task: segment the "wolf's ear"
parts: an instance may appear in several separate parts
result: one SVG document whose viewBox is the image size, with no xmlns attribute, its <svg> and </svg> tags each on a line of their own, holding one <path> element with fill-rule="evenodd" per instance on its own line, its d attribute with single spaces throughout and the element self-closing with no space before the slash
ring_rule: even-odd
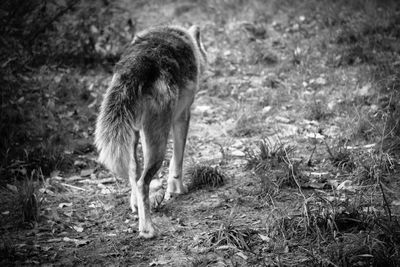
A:
<svg viewBox="0 0 400 267">
<path fill-rule="evenodd" d="M 189 32 L 194 38 L 199 45 L 201 42 L 200 29 L 197 25 L 194 25 L 189 28 Z"/>
</svg>

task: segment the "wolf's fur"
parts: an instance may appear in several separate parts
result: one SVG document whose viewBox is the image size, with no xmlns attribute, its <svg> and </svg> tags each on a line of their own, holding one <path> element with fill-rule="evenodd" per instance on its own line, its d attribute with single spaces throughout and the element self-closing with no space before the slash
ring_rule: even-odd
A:
<svg viewBox="0 0 400 267">
<path fill-rule="evenodd" d="M 188 30 L 172 26 L 151 29 L 137 34 L 129 47 L 115 67 L 115 72 L 100 109 L 95 132 L 95 143 L 99 151 L 99 161 L 119 176 L 129 178 L 132 186 L 131 205 L 133 212 L 138 212 L 140 237 L 151 238 L 156 234 L 150 216 L 149 189 L 150 182 L 161 166 L 165 153 L 168 135 L 171 128 L 173 132 L 174 146 L 173 156 L 170 163 L 167 194 L 186 192 L 182 182 L 182 162 L 190 116 L 190 107 L 194 99 L 195 93 L 198 87 L 199 76 L 205 64 L 206 55 L 200 39 L 200 31 L 197 26 L 193 26 Z M 137 148 L 140 137 L 143 150 L 143 172 L 139 163 L 137 155 Z"/>
</svg>

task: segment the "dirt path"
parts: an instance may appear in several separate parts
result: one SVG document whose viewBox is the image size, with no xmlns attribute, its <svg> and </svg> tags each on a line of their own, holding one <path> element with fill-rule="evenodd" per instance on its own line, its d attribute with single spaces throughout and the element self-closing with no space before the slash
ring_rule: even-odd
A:
<svg viewBox="0 0 400 267">
<path fill-rule="evenodd" d="M 118 180 L 95 162 L 96 153 L 83 155 L 75 163 L 82 170 L 71 178 L 55 173 L 40 192 L 46 197 L 42 205 L 45 220 L 33 229 L 15 232 L 12 240 L 16 245 L 17 264 L 132 266 L 306 266 L 318 265 L 329 266 L 329 243 L 319 248 L 312 245 L 318 241 L 306 235 L 315 228 L 303 228 L 305 214 L 319 213 L 309 220 L 323 215 L 324 199 L 332 198 L 331 183 L 340 184 L 350 176 L 331 164 L 326 147 L 351 134 L 356 126 L 344 109 L 351 109 L 351 101 L 372 95 L 371 81 L 360 77 L 365 69 L 359 66 L 332 67 L 332 61 L 341 59 L 332 55 L 327 39 L 332 33 L 317 24 L 321 14 L 308 8 L 313 2 L 291 4 L 287 1 L 279 5 L 273 1 L 229 4 L 225 1 L 184 2 L 168 1 L 162 2 L 156 1 L 140 2 L 124 1 L 124 6 L 131 10 L 140 30 L 152 25 L 174 23 L 182 25 L 199 24 L 203 30 L 204 42 L 209 55 L 209 69 L 206 73 L 192 109 L 192 117 L 185 160 L 187 170 L 202 166 L 216 167 L 226 178 L 226 185 L 216 188 L 197 189 L 162 204 L 152 214 L 161 235 L 153 240 L 138 240 L 137 222 L 130 212 L 128 202 L 130 190 L 127 181 Z M 259 169 L 248 167 L 252 156 L 260 155 L 259 142 L 263 140 L 269 145 L 271 161 L 276 156 L 278 166 L 290 166 L 260 174 Z M 375 107 L 370 103 L 363 103 L 357 107 L 371 113 Z M 169 144 L 168 157 L 159 176 L 165 180 L 170 152 Z M 351 143 L 354 147 L 367 145 L 375 141 L 364 140 Z M 288 153 L 280 158 L 274 153 Z M 99 90 L 105 91 L 105 82 Z M 285 150 L 278 150 L 281 144 Z M 188 184 L 191 177 L 185 177 Z"/>
</svg>

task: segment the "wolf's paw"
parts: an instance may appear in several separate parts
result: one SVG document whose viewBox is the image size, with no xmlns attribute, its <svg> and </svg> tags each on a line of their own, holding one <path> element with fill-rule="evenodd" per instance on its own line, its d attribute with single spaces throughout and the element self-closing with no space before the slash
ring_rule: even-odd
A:
<svg viewBox="0 0 400 267">
<path fill-rule="evenodd" d="M 167 191 L 164 198 L 166 200 L 167 200 L 171 199 L 179 195 L 187 194 L 188 190 L 185 186 L 183 186 L 179 189 L 181 190 Z"/>
<path fill-rule="evenodd" d="M 150 224 L 143 227 L 145 228 L 139 231 L 139 238 L 149 239 L 153 238 L 157 236 L 158 230 L 151 224 Z"/>
<path fill-rule="evenodd" d="M 165 193 L 165 180 L 157 179 L 153 179 L 150 185 L 150 194 L 149 192 L 150 205 L 152 209 L 158 208 L 161 204 L 164 199 Z"/>
<path fill-rule="evenodd" d="M 155 192 L 150 192 L 150 197 L 149 195 L 150 203 L 150 207 L 153 209 L 157 209 L 161 204 L 165 197 L 165 190 L 161 189 Z"/>
</svg>

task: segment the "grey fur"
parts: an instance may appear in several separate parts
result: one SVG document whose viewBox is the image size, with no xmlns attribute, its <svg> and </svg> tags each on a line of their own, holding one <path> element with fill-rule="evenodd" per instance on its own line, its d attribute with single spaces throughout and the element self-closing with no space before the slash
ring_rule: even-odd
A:
<svg viewBox="0 0 400 267">
<path fill-rule="evenodd" d="M 95 132 L 95 143 L 99 151 L 99 161 L 117 175 L 126 178 L 130 177 L 132 188 L 131 205 L 134 212 L 138 207 L 139 217 L 139 228 L 141 236 L 148 237 L 154 236 L 154 230 L 149 216 L 148 189 L 151 180 L 160 167 L 164 158 L 165 151 L 169 130 L 174 127 L 174 141 L 177 145 L 170 171 L 177 172 L 181 179 L 182 157 L 190 115 L 190 109 L 198 83 L 200 73 L 204 66 L 206 59 L 206 55 L 200 40 L 200 32 L 198 26 L 193 26 L 188 30 L 178 27 L 170 26 L 151 29 L 138 34 L 134 39 L 115 67 L 115 73 L 101 105 Z M 137 157 L 137 143 L 141 136 L 144 158 L 143 172 L 141 172 Z M 168 186 L 170 192 L 181 192 L 181 180 L 176 184 L 171 180 Z"/>
</svg>

